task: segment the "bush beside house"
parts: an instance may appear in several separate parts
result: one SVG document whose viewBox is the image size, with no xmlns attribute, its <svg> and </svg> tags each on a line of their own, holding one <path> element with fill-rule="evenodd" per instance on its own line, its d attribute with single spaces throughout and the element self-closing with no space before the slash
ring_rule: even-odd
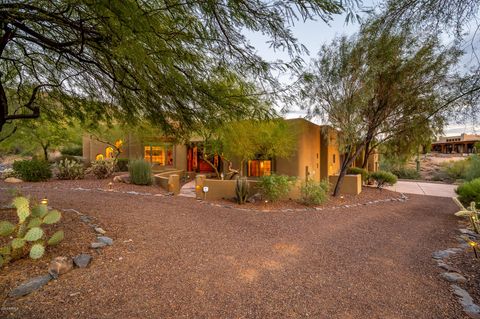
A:
<svg viewBox="0 0 480 319">
<path fill-rule="evenodd" d="M 385 186 L 390 185 L 394 185 L 397 181 L 398 180 L 397 176 L 389 172 L 385 171 L 376 171 L 378 172 L 373 172 L 369 174 L 369 180 L 374 181 L 377 185 L 378 188 L 382 188 Z"/>
<path fill-rule="evenodd" d="M 31 159 L 33 160 L 29 160 L 15 161 L 13 164 L 13 168 L 15 175 L 20 177 L 22 180 L 31 182 L 46 181 L 52 177 L 52 173 L 50 165 L 47 161 L 41 160 Z"/>
<path fill-rule="evenodd" d="M 293 186 L 293 182 L 297 179 L 284 175 L 279 175 L 273 174 L 266 176 L 262 176 L 257 184 L 258 188 L 262 194 L 262 196 L 268 200 L 273 202 L 286 197 Z"/>
<path fill-rule="evenodd" d="M 459 199 L 464 205 L 468 206 L 471 202 L 475 202 L 479 207 L 480 205 L 480 178 L 476 178 L 471 181 L 467 182 L 466 182 L 461 185 L 455 190 L 458 195 Z"/>
<path fill-rule="evenodd" d="M 143 160 L 135 160 L 130 163 L 129 168 L 130 179 L 131 183 L 138 185 L 152 185 L 152 168 L 150 163 Z"/>
<path fill-rule="evenodd" d="M 319 205 L 325 202 L 328 198 L 329 186 L 329 182 L 326 180 L 320 182 L 312 181 L 307 181 L 301 185 L 301 198 L 303 203 L 307 205 Z"/>
</svg>

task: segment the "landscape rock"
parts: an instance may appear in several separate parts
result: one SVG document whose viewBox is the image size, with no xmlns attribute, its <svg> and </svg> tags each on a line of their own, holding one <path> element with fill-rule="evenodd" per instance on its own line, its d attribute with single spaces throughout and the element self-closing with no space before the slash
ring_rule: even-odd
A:
<svg viewBox="0 0 480 319">
<path fill-rule="evenodd" d="M 22 183 L 23 181 L 23 180 L 13 177 L 9 177 L 5 179 L 4 182 L 9 183 Z"/>
<path fill-rule="evenodd" d="M 17 297 L 24 296 L 33 292 L 37 290 L 47 284 L 52 278 L 50 274 L 45 275 L 32 278 L 24 282 L 17 287 L 10 291 L 9 296 L 10 297 Z"/>
<path fill-rule="evenodd" d="M 57 257 L 53 259 L 49 266 L 48 272 L 52 277 L 56 279 L 60 275 L 64 274 L 71 270 L 73 268 L 73 264 L 71 259 L 66 257 L 61 256 L 63 257 Z"/>
<path fill-rule="evenodd" d="M 459 248 L 447 248 L 449 249 L 437 251 L 432 254 L 432 257 L 435 259 L 441 259 L 448 258 L 449 256 L 458 252 L 462 250 Z"/>
<path fill-rule="evenodd" d="M 480 319 L 480 307 L 474 303 L 472 298 L 467 291 L 459 287 L 458 285 L 452 284 L 451 287 L 453 290 L 455 295 L 458 297 L 459 301 L 463 307 L 464 312 L 472 318 L 476 319 Z"/>
<path fill-rule="evenodd" d="M 90 247 L 94 249 L 96 249 L 101 248 L 106 246 L 106 244 L 102 242 L 93 242 L 95 243 L 91 243 Z"/>
<path fill-rule="evenodd" d="M 100 243 L 104 243 L 105 245 L 109 245 L 109 246 L 113 245 L 113 240 L 110 238 L 106 236 L 100 236 L 96 238 Z"/>
<path fill-rule="evenodd" d="M 89 223 L 91 222 L 91 218 L 89 216 L 83 215 L 81 216 L 80 217 L 81 221 L 85 223 Z"/>
<path fill-rule="evenodd" d="M 97 233 L 102 234 L 102 235 L 106 233 L 106 231 L 100 227 L 95 227 L 94 229 Z"/>
<path fill-rule="evenodd" d="M 88 254 L 82 254 L 75 256 L 73 259 L 73 261 L 76 266 L 80 268 L 84 268 L 87 267 L 90 262 L 92 258 L 92 256 Z"/>
<path fill-rule="evenodd" d="M 441 274 L 442 278 L 443 278 L 448 281 L 454 283 L 464 283 L 467 281 L 465 277 L 458 273 L 454 272 L 446 272 Z"/>
<path fill-rule="evenodd" d="M 475 233 L 475 232 L 468 229 L 459 229 L 459 230 L 462 234 L 466 235 L 472 239 L 478 239 L 480 238 L 480 234 Z"/>
<path fill-rule="evenodd" d="M 437 260 L 437 266 L 441 268 L 448 271 L 449 272 L 461 272 L 456 268 L 451 266 L 444 262 L 440 260 Z"/>
<path fill-rule="evenodd" d="M 247 199 L 247 202 L 252 203 L 254 203 L 258 201 L 261 201 L 261 194 L 259 193 L 257 193 L 251 196 Z"/>
</svg>

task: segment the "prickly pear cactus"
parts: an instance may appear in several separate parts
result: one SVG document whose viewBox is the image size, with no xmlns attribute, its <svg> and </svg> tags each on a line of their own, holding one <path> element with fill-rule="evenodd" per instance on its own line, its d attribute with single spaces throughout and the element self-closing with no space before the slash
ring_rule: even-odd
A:
<svg viewBox="0 0 480 319">
<path fill-rule="evenodd" d="M 248 181 L 246 178 L 242 177 L 243 178 L 238 178 L 236 181 L 236 186 L 235 190 L 237 203 L 241 204 L 245 203 L 248 197 Z"/>
<path fill-rule="evenodd" d="M 0 248 L 0 267 L 13 260 L 21 258 L 28 254 L 32 259 L 38 259 L 42 257 L 45 251 L 46 245 L 55 245 L 61 242 L 64 238 L 64 231 L 58 231 L 48 238 L 47 234 L 41 226 L 53 224 L 57 223 L 61 218 L 61 213 L 55 210 L 49 211 L 46 205 L 40 204 L 31 208 L 29 200 L 25 197 L 20 196 L 13 199 L 12 205 L 16 210 L 18 221 L 16 225 L 8 221 L 0 221 L 0 236 L 13 238 L 9 243 Z"/>
</svg>

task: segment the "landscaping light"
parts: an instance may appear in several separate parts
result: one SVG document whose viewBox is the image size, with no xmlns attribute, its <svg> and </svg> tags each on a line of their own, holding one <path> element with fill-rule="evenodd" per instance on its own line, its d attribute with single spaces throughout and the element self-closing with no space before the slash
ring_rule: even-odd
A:
<svg viewBox="0 0 480 319">
<path fill-rule="evenodd" d="M 47 206 L 48 204 L 48 200 L 46 197 L 41 200 L 41 204 Z"/>
<path fill-rule="evenodd" d="M 111 182 L 109 182 L 108 187 L 109 191 L 112 191 L 113 189 L 113 183 Z"/>
<path fill-rule="evenodd" d="M 201 190 L 201 186 L 199 185 L 198 185 L 195 187 L 197 191 L 200 191 Z"/>
<path fill-rule="evenodd" d="M 474 247 L 478 245 L 478 243 L 473 241 L 469 241 L 469 245 L 472 247 Z"/>
</svg>

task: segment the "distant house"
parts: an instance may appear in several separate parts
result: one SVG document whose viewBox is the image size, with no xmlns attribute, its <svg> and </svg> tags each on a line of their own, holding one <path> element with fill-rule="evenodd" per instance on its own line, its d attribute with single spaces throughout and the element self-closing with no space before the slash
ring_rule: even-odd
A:
<svg viewBox="0 0 480 319">
<path fill-rule="evenodd" d="M 286 121 L 294 127 L 297 135 L 297 143 L 295 149 L 288 158 L 273 158 L 269 159 L 253 158 L 246 162 L 243 170 L 248 177 L 258 177 L 274 173 L 295 176 L 303 180 L 307 178 L 319 181 L 339 173 L 342 159 L 338 145 L 338 132 L 329 126 L 320 126 L 304 119 L 291 119 Z M 193 139 L 185 144 L 179 144 L 164 136 L 153 136 L 142 140 L 134 136 L 130 136 L 124 141 L 116 141 L 122 144 L 122 152 L 118 158 L 135 159 L 142 158 L 152 163 L 155 170 L 163 170 L 174 169 L 188 172 L 208 174 L 213 172 L 213 168 L 202 159 L 201 139 Z M 100 142 L 86 134 L 83 138 L 83 157 L 89 161 L 112 157 L 113 151 L 109 145 Z M 378 168 L 378 156 L 375 152 L 369 159 L 367 168 L 375 172 Z M 216 165 L 219 171 L 226 170 L 218 155 L 209 160 Z M 233 161 L 233 167 L 238 168 L 241 163 Z"/>
<path fill-rule="evenodd" d="M 432 152 L 447 154 L 453 153 L 457 153 L 461 154 L 465 153 L 467 154 L 471 153 L 475 153 L 475 143 L 480 142 L 480 135 L 470 134 L 462 134 L 458 136 L 440 137 L 437 141 L 433 143 L 431 148 Z"/>
</svg>

